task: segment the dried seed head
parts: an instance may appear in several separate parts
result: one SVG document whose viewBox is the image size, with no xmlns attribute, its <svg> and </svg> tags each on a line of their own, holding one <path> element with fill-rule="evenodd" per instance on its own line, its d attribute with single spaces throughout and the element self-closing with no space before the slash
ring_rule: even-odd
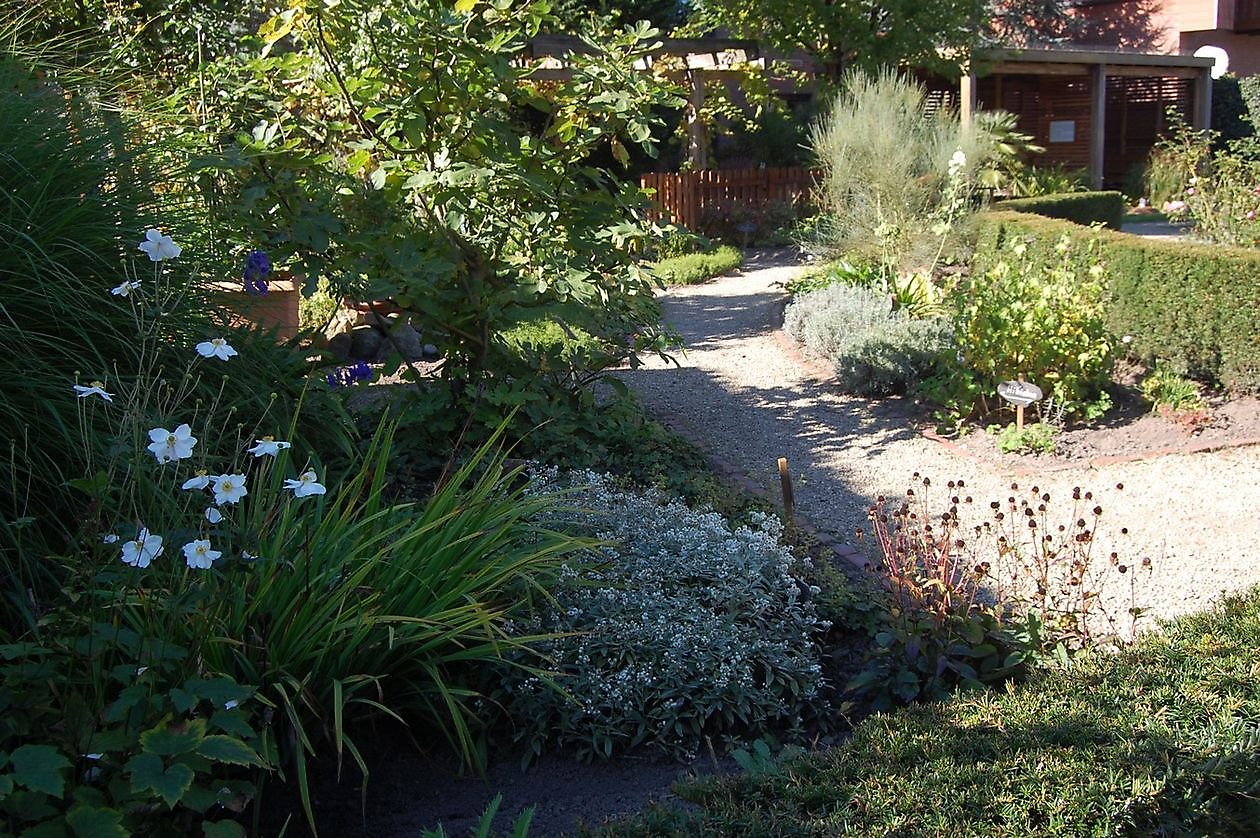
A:
<svg viewBox="0 0 1260 838">
<path fill-rule="evenodd" d="M 1151 568 L 1151 559 L 1148 557 L 1144 557 L 1141 563 L 1144 568 Z"/>
<path fill-rule="evenodd" d="M 1095 506 L 1092 511 L 1095 516 L 1100 516 L 1103 511 L 1101 506 Z"/>
<path fill-rule="evenodd" d="M 1080 487 L 1074 487 L 1073 489 L 1072 496 L 1074 500 L 1081 500 L 1081 491 Z"/>
<path fill-rule="evenodd" d="M 996 510 L 1000 509 L 1000 503 L 996 501 L 990 503 L 991 509 Z"/>
<path fill-rule="evenodd" d="M 1122 483 L 1117 483 L 1116 485 L 1116 489 L 1122 491 L 1124 488 L 1124 484 Z"/>
<path fill-rule="evenodd" d="M 1117 569 L 1122 574 L 1127 572 L 1128 568 L 1125 564 L 1120 564 Z"/>
<path fill-rule="evenodd" d="M 1129 531 L 1127 527 L 1122 527 L 1120 531 L 1122 535 L 1127 535 Z"/>
</svg>

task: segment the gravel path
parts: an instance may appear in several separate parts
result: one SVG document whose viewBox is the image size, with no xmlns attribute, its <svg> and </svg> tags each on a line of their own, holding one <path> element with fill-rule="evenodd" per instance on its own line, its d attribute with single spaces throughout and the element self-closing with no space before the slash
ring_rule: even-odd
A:
<svg viewBox="0 0 1260 838">
<path fill-rule="evenodd" d="M 839 393 L 784 343 L 780 330 L 785 296 L 780 285 L 801 269 L 796 265 L 759 268 L 703 285 L 672 289 L 663 295 L 666 320 L 682 334 L 687 348 L 676 366 L 657 361 L 623 377 L 643 398 L 646 408 L 713 455 L 737 468 L 770 496 L 777 496 L 777 458 L 787 457 L 794 472 L 797 508 L 817 527 L 845 541 L 866 522 L 866 510 L 877 495 L 901 496 L 914 472 L 930 477 L 938 488 L 950 480 L 963 480 L 979 511 L 988 512 L 988 502 L 1008 499 L 1014 475 L 960 455 L 921 436 L 911 422 L 909 406 L 896 400 L 871 402 Z M 1131 566 L 1151 558 L 1150 576 L 1110 574 L 1101 598 L 1111 613 L 1123 614 L 1134 602 L 1156 616 L 1172 616 L 1200 608 L 1221 592 L 1260 582 L 1260 446 L 1047 473 L 1042 478 L 1017 478 L 1022 487 L 1035 483 L 1052 496 L 1051 508 L 1063 510 L 1057 519 L 1069 522 L 1072 487 L 1093 491 L 1105 514 L 1094 545 L 1103 557 L 1114 551 Z"/>
</svg>

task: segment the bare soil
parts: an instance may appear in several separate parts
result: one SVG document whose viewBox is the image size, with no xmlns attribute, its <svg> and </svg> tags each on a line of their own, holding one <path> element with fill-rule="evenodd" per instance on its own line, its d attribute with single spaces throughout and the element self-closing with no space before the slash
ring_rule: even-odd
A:
<svg viewBox="0 0 1260 838">
<path fill-rule="evenodd" d="M 1005 454 L 999 450 L 997 435 L 976 428 L 953 443 L 958 451 L 983 462 L 1014 469 L 1031 466 L 1040 471 L 1094 464 L 1136 461 L 1164 455 L 1194 453 L 1260 443 L 1260 400 L 1253 397 L 1226 398 L 1220 395 L 1207 396 L 1207 408 L 1199 411 L 1153 411 L 1134 391 L 1122 387 L 1117 395 L 1115 408 L 1103 419 L 1091 426 L 1069 427 L 1057 433 L 1055 451 L 1050 454 Z M 1036 421 L 1031 413 L 1027 421 Z"/>
</svg>

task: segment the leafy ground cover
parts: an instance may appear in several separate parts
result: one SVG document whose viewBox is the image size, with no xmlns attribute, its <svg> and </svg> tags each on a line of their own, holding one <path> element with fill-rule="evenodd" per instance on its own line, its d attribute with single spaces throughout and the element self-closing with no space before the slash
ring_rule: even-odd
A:
<svg viewBox="0 0 1260 838">
<path fill-rule="evenodd" d="M 950 700 L 865 719 L 846 743 L 833 750 L 767 765 L 760 772 L 686 785 L 681 792 L 696 809 L 659 808 L 604 832 L 610 835 L 797 835 L 876 834 L 1047 835 L 1182 834 L 1247 835 L 1260 817 L 1260 678 L 1260 589 L 1228 599 L 1212 611 L 1178 620 L 1127 651 L 1079 655 L 1066 670 L 1049 672 L 1024 685 L 994 692 L 960 694 Z"/>
<path fill-rule="evenodd" d="M 653 264 L 653 271 L 665 285 L 688 285 L 706 281 L 731 272 L 743 264 L 744 259 L 742 251 L 727 245 L 722 245 L 709 252 L 704 252 L 685 254 L 663 259 Z"/>
</svg>

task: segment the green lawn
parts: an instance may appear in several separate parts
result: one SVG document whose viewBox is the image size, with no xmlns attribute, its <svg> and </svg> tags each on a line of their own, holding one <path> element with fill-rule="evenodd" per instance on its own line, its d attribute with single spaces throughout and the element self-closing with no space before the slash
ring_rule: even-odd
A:
<svg viewBox="0 0 1260 838">
<path fill-rule="evenodd" d="M 732 272 L 741 266 L 744 258 L 742 252 L 730 246 L 724 245 L 709 253 L 695 253 L 663 259 L 653 264 L 652 268 L 665 284 L 671 286 L 696 284 Z"/>
<path fill-rule="evenodd" d="M 683 791 L 695 809 L 658 809 L 609 831 L 617 835 L 884 835 L 917 836 L 1255 835 L 1260 827 L 1260 591 L 1259 587 L 1207 613 L 1184 618 L 1126 652 L 1077 656 L 1071 668 L 1004 691 L 961 694 L 949 701 L 867 718 L 842 747 L 787 762 L 760 774 L 697 782 Z"/>
</svg>

